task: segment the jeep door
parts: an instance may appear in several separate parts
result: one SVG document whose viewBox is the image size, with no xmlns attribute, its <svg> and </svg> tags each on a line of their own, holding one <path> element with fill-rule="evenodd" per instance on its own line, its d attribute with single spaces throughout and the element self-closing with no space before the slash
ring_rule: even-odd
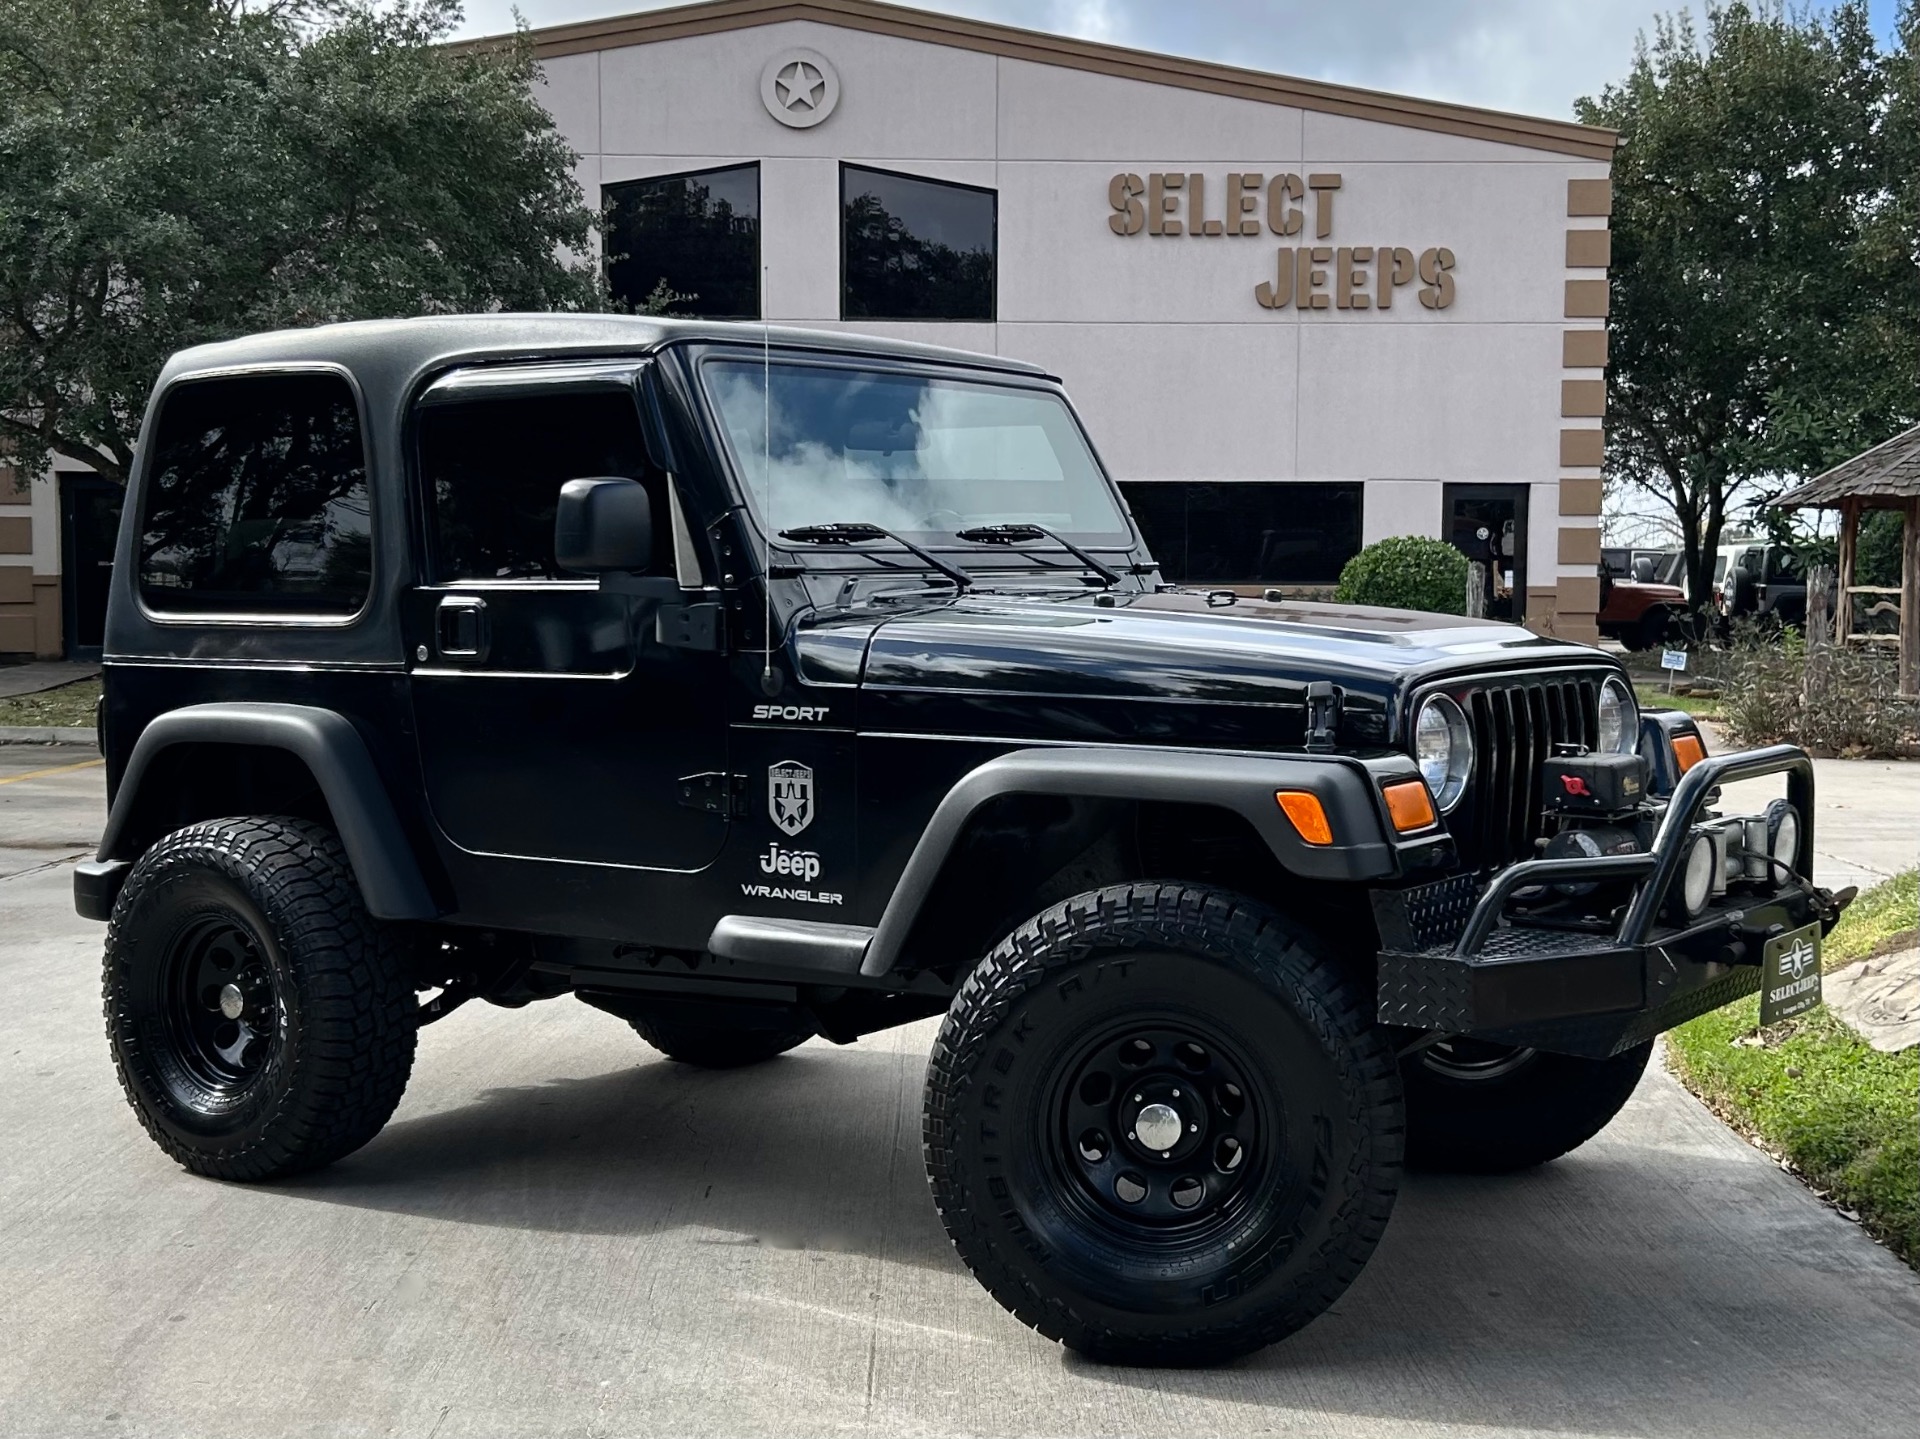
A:
<svg viewBox="0 0 1920 1439">
<path fill-rule="evenodd" d="M 714 862 L 728 834 L 728 816 L 681 804 L 680 778 L 726 769 L 725 664 L 718 652 L 664 646 L 656 636 L 657 598 L 603 592 L 597 580 L 561 571 L 554 555 L 554 514 L 560 485 L 572 478 L 614 476 L 645 484 L 654 515 L 654 575 L 671 576 L 695 560 L 677 543 L 672 481 L 649 461 L 642 434 L 632 364 L 555 366 L 456 372 L 430 386 L 414 410 L 411 439 L 421 581 L 408 598 L 412 705 L 430 811 L 442 835 L 481 868 L 525 879 L 527 861 L 546 866 L 554 893 L 612 892 L 618 887 L 579 872 L 581 865 L 617 870 L 698 871 Z"/>
</svg>

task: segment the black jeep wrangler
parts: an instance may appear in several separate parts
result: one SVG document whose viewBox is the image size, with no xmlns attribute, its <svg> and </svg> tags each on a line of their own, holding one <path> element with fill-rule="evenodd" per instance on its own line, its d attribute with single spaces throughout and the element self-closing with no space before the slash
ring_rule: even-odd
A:
<svg viewBox="0 0 1920 1439">
<path fill-rule="evenodd" d="M 1121 1362 L 1205 1363 L 1268 1344 L 1313 1319 L 1352 1281 L 1385 1229 L 1404 1162 L 1492 1171 L 1548 1161 L 1595 1135 L 1631 1095 L 1658 1031 L 1761 987 L 1783 1006 L 1817 1000 L 1817 944 L 1846 901 L 1811 884 L 1813 776 L 1796 748 L 1709 758 L 1688 717 L 1642 712 L 1613 659 L 1496 623 L 1180 589 L 1162 578 L 1055 379 L 1012 361 L 828 334 L 624 318 L 496 315 L 357 324 L 264 335 L 182 352 L 167 365 L 148 409 L 113 577 L 100 730 L 112 807 L 98 856 L 75 875 L 79 913 L 108 921 L 103 996 L 112 1054 L 133 1109 L 159 1146 L 196 1174 L 265 1181 L 338 1160 L 375 1136 L 403 1094 L 419 1030 L 473 997 L 508 1006 L 570 994 L 625 1021 L 672 1060 L 728 1067 L 945 1013 L 926 1077 L 923 1148 L 936 1203 L 962 1259 L 1006 1308 L 1071 1348 Z M 1713 813 L 1722 782 L 1777 772 L 1788 793 L 1759 815 Z"/>
</svg>

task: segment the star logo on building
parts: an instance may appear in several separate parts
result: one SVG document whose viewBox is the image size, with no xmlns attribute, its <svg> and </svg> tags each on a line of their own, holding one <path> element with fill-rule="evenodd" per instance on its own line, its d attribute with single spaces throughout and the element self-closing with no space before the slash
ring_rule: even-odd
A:
<svg viewBox="0 0 1920 1439">
<path fill-rule="evenodd" d="M 790 128 L 809 128 L 825 120 L 836 106 L 840 91 L 840 80 L 834 67 L 825 57 L 812 50 L 790 49 L 775 55 L 764 67 L 761 77 L 761 95 L 766 109 L 773 119 Z"/>
<path fill-rule="evenodd" d="M 826 87 L 825 78 L 819 70 L 805 60 L 796 59 L 779 71 L 775 81 L 776 91 L 784 108 L 790 111 L 800 107 L 810 112 L 818 107 L 818 102 Z"/>
</svg>

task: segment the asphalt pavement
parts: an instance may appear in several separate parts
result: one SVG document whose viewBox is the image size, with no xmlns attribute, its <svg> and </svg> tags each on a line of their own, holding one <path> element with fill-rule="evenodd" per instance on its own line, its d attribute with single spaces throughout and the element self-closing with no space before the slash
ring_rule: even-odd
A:
<svg viewBox="0 0 1920 1439">
<path fill-rule="evenodd" d="M 566 998 L 510 1012 L 473 1004 L 425 1032 L 409 1095 L 385 1132 L 357 1155 L 299 1182 L 251 1188 L 190 1178 L 147 1141 L 118 1093 L 101 1030 L 97 965 L 103 930 L 72 915 L 69 865 L 99 831 L 103 775 L 84 750 L 0 748 L 0 1309 L 0 1432 L 9 1435 L 528 1435 L 877 1433 L 1417 1436 L 1911 1434 L 1920 1408 L 1920 1279 L 1704 1111 L 1656 1066 L 1615 1125 L 1572 1157 L 1516 1178 L 1411 1177 L 1375 1259 L 1334 1310 L 1282 1345 L 1215 1371 L 1102 1369 L 1019 1327 L 959 1267 L 927 1196 L 918 1149 L 919 1093 L 931 1021 L 838 1049 L 819 1041 L 758 1069 L 709 1075 L 663 1062 L 618 1021 Z"/>
</svg>

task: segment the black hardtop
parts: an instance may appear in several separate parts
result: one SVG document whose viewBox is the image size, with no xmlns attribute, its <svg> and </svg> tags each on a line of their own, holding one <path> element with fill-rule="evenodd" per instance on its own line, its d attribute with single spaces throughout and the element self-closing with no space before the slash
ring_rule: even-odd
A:
<svg viewBox="0 0 1920 1439">
<path fill-rule="evenodd" d="M 762 346 L 958 366 L 1030 376 L 1045 376 L 1040 367 L 1004 357 L 854 333 L 735 322 L 603 314 L 497 313 L 358 321 L 265 332 L 189 348 L 172 355 L 159 378 L 162 387 L 186 375 L 284 365 L 338 364 L 353 374 L 365 388 L 400 392 L 367 397 L 375 402 L 402 399 L 417 377 L 460 364 L 549 359 L 586 359 L 644 355 L 676 342 Z"/>
</svg>

